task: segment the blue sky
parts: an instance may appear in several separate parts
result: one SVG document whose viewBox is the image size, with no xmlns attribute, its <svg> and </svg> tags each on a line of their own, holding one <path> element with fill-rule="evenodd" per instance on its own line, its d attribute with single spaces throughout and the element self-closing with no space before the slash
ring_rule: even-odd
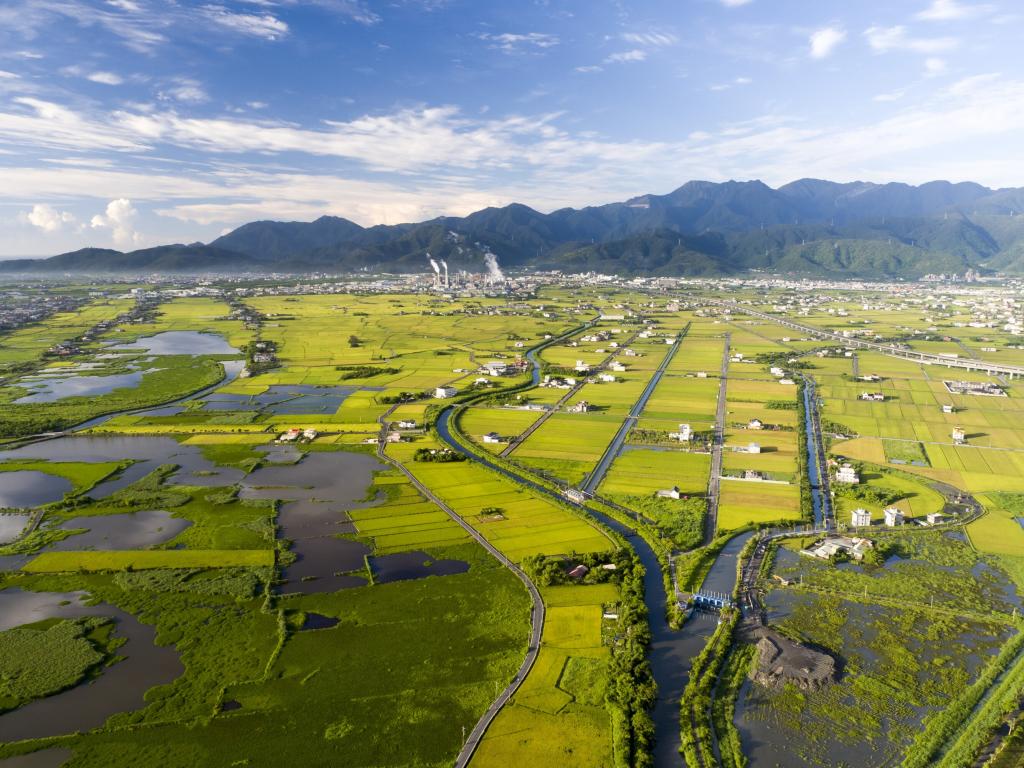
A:
<svg viewBox="0 0 1024 768">
<path fill-rule="evenodd" d="M 761 179 L 775 186 L 800 177 L 882 181 L 973 180 L 992 186 L 1024 186 L 1024 58 L 1020 52 L 1024 15 L 1011 0 L 553 0 L 490 2 L 477 0 L 1 0 L 0 5 L 0 255 L 47 255 L 87 245 L 127 249 L 165 242 L 207 241 L 243 222 L 261 218 L 309 220 L 323 214 L 342 215 L 363 224 L 405 222 L 517 201 L 544 210 L 616 201 L 647 192 L 666 193 L 690 179 Z"/>
</svg>

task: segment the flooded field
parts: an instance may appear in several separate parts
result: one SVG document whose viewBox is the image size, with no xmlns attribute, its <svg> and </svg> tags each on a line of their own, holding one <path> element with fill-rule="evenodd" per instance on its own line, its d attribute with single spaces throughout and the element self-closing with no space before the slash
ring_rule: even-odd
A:
<svg viewBox="0 0 1024 768">
<path fill-rule="evenodd" d="M 57 501 L 63 498 L 65 494 L 72 489 L 72 483 L 66 479 L 35 470 L 17 470 L 0 473 L 0 508 L 23 508 L 39 506 Z"/>
<path fill-rule="evenodd" d="M 36 700 L 0 716 L 0 742 L 52 736 L 95 728 L 103 724 L 110 715 L 140 708 L 145 705 L 144 694 L 149 688 L 174 681 L 184 670 L 174 647 L 154 645 L 156 631 L 122 610 L 108 604 L 84 605 L 86 594 L 81 592 L 54 593 L 48 592 L 27 592 L 15 587 L 0 591 L 0 631 L 25 624 L 53 618 L 67 619 L 88 616 L 107 616 L 117 621 L 116 634 L 127 641 L 116 652 L 122 659 L 106 669 L 95 679 L 49 697 Z"/>
<path fill-rule="evenodd" d="M 376 583 L 384 583 L 437 576 L 452 575 L 469 571 L 469 564 L 463 561 L 446 559 L 442 560 L 432 560 L 429 555 L 421 551 L 414 551 L 369 557 L 369 563 Z"/>
<path fill-rule="evenodd" d="M 830 768 L 872 768 L 897 764 L 930 713 L 938 711 L 974 680 L 1012 634 L 1011 625 L 999 618 L 988 620 L 987 615 L 932 608 L 955 604 L 969 579 L 977 606 L 1010 611 L 1020 600 L 1005 574 L 974 560 L 971 550 L 951 538 L 938 536 L 917 543 L 914 550 L 886 558 L 882 566 L 872 568 L 851 562 L 830 566 L 780 548 L 774 571 L 799 580 L 809 588 L 773 588 L 765 599 L 770 624 L 835 658 L 839 680 L 818 690 L 801 690 L 793 686 L 772 689 L 746 680 L 739 694 L 735 718 L 745 753 L 754 768 L 808 764 Z M 928 591 L 916 604 L 910 601 L 922 590 Z M 830 585 L 831 592 L 817 591 L 818 585 Z M 901 599 L 901 605 L 885 604 L 888 599 Z"/>
<path fill-rule="evenodd" d="M 82 529 L 86 532 L 76 534 L 43 548 L 40 552 L 60 551 L 142 549 L 163 543 L 173 538 L 192 524 L 187 520 L 173 518 L 167 511 L 144 511 L 119 515 L 90 516 L 73 518 L 60 525 L 59 529 L 72 531 Z"/>
<path fill-rule="evenodd" d="M 156 355 L 230 355 L 240 352 L 219 335 L 192 331 L 166 331 L 147 337 L 142 337 L 130 343 L 109 346 L 115 350 L 137 350 Z"/>
<path fill-rule="evenodd" d="M 10 513 L 8 514 L 0 514 L 0 544 L 7 543 L 17 538 L 22 532 L 31 520 L 31 516 L 27 514 Z"/>
<path fill-rule="evenodd" d="M 71 374 L 60 377 L 49 377 L 44 380 L 21 381 L 20 385 L 32 391 L 13 402 L 17 404 L 53 402 L 67 397 L 104 395 L 118 388 L 134 388 L 138 386 L 147 370 L 136 370 L 126 373 L 103 375 L 83 375 Z"/>
<path fill-rule="evenodd" d="M 88 494 L 93 498 L 102 499 L 143 477 L 162 464 L 178 464 L 180 469 L 172 476 L 171 482 L 194 485 L 210 486 L 231 485 L 242 480 L 244 472 L 238 469 L 218 466 L 204 457 L 197 446 L 180 444 L 170 437 L 69 436 L 46 441 L 11 450 L 0 451 L 0 461 L 31 459 L 59 462 L 81 462 L 94 463 L 132 459 L 135 463 L 118 476 L 98 484 Z M 44 474 L 49 484 L 56 478 Z M 37 501 L 33 504 L 42 504 L 46 501 Z M 59 499 L 62 494 L 49 501 Z"/>
</svg>

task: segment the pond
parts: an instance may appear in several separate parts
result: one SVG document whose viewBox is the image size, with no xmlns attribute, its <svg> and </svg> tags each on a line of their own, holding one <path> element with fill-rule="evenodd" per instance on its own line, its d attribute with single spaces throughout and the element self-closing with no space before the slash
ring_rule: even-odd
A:
<svg viewBox="0 0 1024 768">
<path fill-rule="evenodd" d="M 205 396 L 202 411 L 262 411 L 276 415 L 311 414 L 333 414 L 339 409 L 344 401 L 360 388 L 343 386 L 323 387 L 304 385 L 271 385 L 265 391 L 257 395 L 249 395 L 225 393 L 217 393 Z"/>
<path fill-rule="evenodd" d="M 0 472 L 0 508 L 6 507 L 21 508 L 34 507 L 58 501 L 62 499 L 66 493 L 72 490 L 73 485 L 68 479 L 35 470 L 16 470 L 14 471 Z M 11 451 L 0 452 L 0 456 L 11 454 Z"/>
<path fill-rule="evenodd" d="M 379 501 L 365 499 L 366 490 L 372 482 L 373 472 L 385 468 L 374 457 L 363 454 L 341 452 L 309 453 L 297 463 L 265 466 L 248 475 L 239 494 L 240 498 L 273 499 L 284 501 L 278 516 L 279 536 L 291 541 L 296 560 L 282 570 L 281 592 L 321 593 L 366 585 L 365 557 L 371 553 L 370 548 L 361 542 L 339 536 L 355 534 L 356 530 L 345 510 L 372 506 Z"/>
<path fill-rule="evenodd" d="M 155 629 L 138 621 L 135 617 L 109 604 L 85 605 L 82 601 L 88 596 L 83 592 L 54 593 L 50 592 L 34 593 L 12 588 L 0 591 L 0 631 L 49 618 L 67 619 L 88 616 L 109 616 L 117 621 L 116 634 L 127 639 L 116 653 L 124 659 L 105 669 L 97 678 L 55 695 L 34 701 L 0 716 L 0 742 L 47 737 L 93 729 L 103 724 L 111 715 L 144 707 L 144 693 L 154 686 L 170 683 L 185 671 L 174 648 L 154 645 Z"/>
<path fill-rule="evenodd" d="M 244 472 L 239 469 L 218 466 L 204 457 L 197 446 L 181 444 L 169 437 L 117 436 L 68 436 L 29 445 L 14 450 L 0 451 L 0 461 L 10 460 L 33 459 L 61 462 L 114 462 L 130 459 L 136 462 L 117 476 L 98 484 L 88 494 L 91 498 L 102 499 L 138 480 L 162 464 L 177 464 L 180 468 L 171 478 L 172 483 L 206 486 L 222 486 L 237 483 L 244 477 Z"/>
<path fill-rule="evenodd" d="M 130 343 L 114 345 L 108 348 L 118 350 L 143 350 L 150 354 L 161 355 L 236 355 L 239 351 L 219 335 L 192 331 L 166 331 L 147 337 L 142 337 Z"/>
<path fill-rule="evenodd" d="M 44 381 L 34 381 L 29 384 L 21 384 L 31 389 L 31 393 L 15 400 L 14 404 L 49 403 L 69 397 L 82 396 L 93 396 L 107 394 L 118 388 L 138 388 L 144 374 L 157 369 L 150 369 L 146 371 L 138 370 L 127 373 L 107 375 L 70 375 L 59 378 L 48 378 Z"/>
<path fill-rule="evenodd" d="M 306 613 L 303 624 L 300 631 L 315 630 L 332 628 L 339 623 L 339 619 L 322 615 L 317 613 Z"/>
<path fill-rule="evenodd" d="M 167 511 L 142 511 L 134 513 L 112 515 L 76 517 L 63 523 L 59 528 L 63 530 L 87 529 L 85 533 L 74 535 L 46 547 L 42 551 L 125 550 L 146 548 L 169 541 L 191 525 L 189 520 L 172 518 Z"/>
<path fill-rule="evenodd" d="M 0 514 L 0 545 L 8 543 L 18 538 L 31 520 L 31 516 L 27 514 Z"/>
<path fill-rule="evenodd" d="M 453 575 L 467 572 L 470 566 L 467 562 L 451 559 L 435 560 L 422 551 L 412 551 L 369 557 L 369 563 L 376 583 L 386 583 L 437 576 Z"/>
</svg>

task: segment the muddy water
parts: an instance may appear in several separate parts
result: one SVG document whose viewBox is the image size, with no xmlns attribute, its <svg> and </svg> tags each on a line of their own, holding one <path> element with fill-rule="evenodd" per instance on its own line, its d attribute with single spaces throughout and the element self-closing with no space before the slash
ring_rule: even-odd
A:
<svg viewBox="0 0 1024 768">
<path fill-rule="evenodd" d="M 85 616 L 109 616 L 117 621 L 116 634 L 128 640 L 116 653 L 124 658 L 107 669 L 96 679 L 50 697 L 34 701 L 18 709 L 0 716 L 0 742 L 47 737 L 100 727 L 112 714 L 134 710 L 145 706 L 144 695 L 150 687 L 170 683 L 185 671 L 173 647 L 154 645 L 155 628 L 141 623 L 132 616 L 111 605 L 85 606 L 82 601 L 86 593 L 34 593 L 12 588 L 0 592 L 0 631 L 24 624 L 51 618 L 75 618 Z"/>
<path fill-rule="evenodd" d="M 17 470 L 0 473 L 0 507 L 21 508 L 33 507 L 58 501 L 73 487 L 71 482 L 65 478 L 33 470 Z M 10 452 L 0 452 L 1 456 Z"/>
</svg>

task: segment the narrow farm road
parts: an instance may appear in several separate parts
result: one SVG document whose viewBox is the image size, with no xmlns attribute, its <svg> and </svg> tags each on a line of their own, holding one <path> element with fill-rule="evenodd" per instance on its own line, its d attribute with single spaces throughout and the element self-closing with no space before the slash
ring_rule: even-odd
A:
<svg viewBox="0 0 1024 768">
<path fill-rule="evenodd" d="M 526 573 L 492 545 L 489 541 L 413 475 L 403 464 L 387 455 L 386 442 L 388 419 L 398 405 L 391 408 L 380 417 L 381 430 L 376 453 L 379 458 L 402 472 L 419 492 L 445 512 L 479 544 L 504 566 L 513 572 L 525 585 L 532 599 L 530 640 L 526 656 L 514 678 L 491 704 L 468 735 L 455 762 L 456 768 L 464 768 L 469 762 L 488 728 L 498 713 L 516 692 L 533 666 L 539 652 L 545 617 L 545 607 L 539 590 Z"/>
</svg>

